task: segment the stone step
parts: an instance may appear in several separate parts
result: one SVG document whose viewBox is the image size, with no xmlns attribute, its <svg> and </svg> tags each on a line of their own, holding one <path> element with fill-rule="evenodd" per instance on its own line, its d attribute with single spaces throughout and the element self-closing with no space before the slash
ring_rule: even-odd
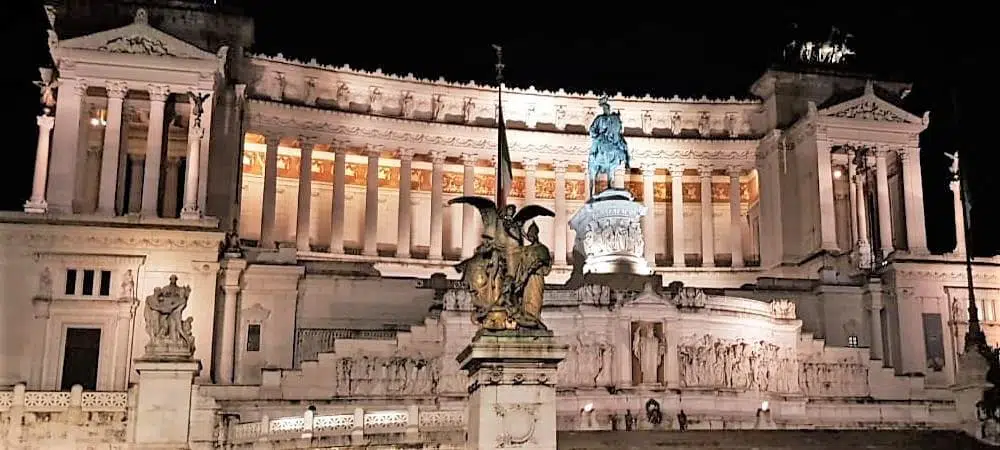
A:
<svg viewBox="0 0 1000 450">
<path fill-rule="evenodd" d="M 796 450 L 804 449 L 815 450 L 884 450 L 895 449 L 918 450 L 932 450 L 996 449 L 961 433 L 949 431 L 919 431 L 847 430 L 843 431 L 825 430 L 787 430 L 769 431 L 747 430 L 700 430 L 696 431 L 618 431 L 560 432 L 558 436 L 558 450 L 590 450 L 607 449 L 622 450 L 673 449 Z"/>
</svg>

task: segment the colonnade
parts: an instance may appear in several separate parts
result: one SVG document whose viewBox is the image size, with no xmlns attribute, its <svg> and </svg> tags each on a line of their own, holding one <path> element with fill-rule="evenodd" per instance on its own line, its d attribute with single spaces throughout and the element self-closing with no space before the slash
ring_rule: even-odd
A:
<svg viewBox="0 0 1000 450">
<path fill-rule="evenodd" d="M 676 164 L 664 167 L 669 170 L 672 183 L 671 220 L 666 222 L 673 230 L 656 230 L 654 178 L 658 166 L 646 163 L 642 168 L 643 200 L 648 210 L 644 226 L 646 257 L 655 264 L 655 249 L 652 245 L 659 235 L 671 235 L 674 267 L 685 267 L 684 226 L 701 226 L 702 267 L 714 267 L 716 251 L 732 254 L 732 267 L 744 267 L 740 178 L 745 168 L 738 166 L 725 167 L 729 180 L 730 238 L 723 249 L 716 249 L 712 184 L 713 166 L 689 167 Z M 300 163 L 295 224 L 296 246 L 298 251 L 310 251 L 313 173 L 311 169 L 315 145 L 326 144 L 312 137 L 298 136 Z M 263 188 L 259 246 L 273 248 L 276 244 L 276 210 L 279 144 L 282 135 L 265 135 L 265 149 L 263 161 Z M 332 199 L 330 224 L 329 253 L 345 254 L 344 242 L 346 201 L 346 146 L 334 144 L 329 147 L 333 154 Z M 568 222 L 566 176 L 570 161 L 557 160 L 551 162 L 554 178 L 553 200 L 555 213 L 551 243 L 555 265 L 567 264 L 567 254 L 572 245 L 568 238 Z M 428 155 L 431 165 L 429 260 L 443 260 L 444 176 L 445 153 L 431 150 Z M 368 170 L 365 182 L 365 206 L 362 230 L 361 255 L 377 256 L 379 184 L 378 170 Z M 700 180 L 702 214 L 699 223 L 685 223 L 682 184 L 685 169 L 697 170 Z M 478 214 L 472 206 L 463 206 L 461 225 L 461 257 L 470 257 L 479 241 Z M 394 257 L 410 258 L 413 253 L 411 229 L 412 209 L 400 206 L 397 210 L 397 247 Z M 412 194 L 411 179 L 414 148 L 397 148 L 400 174 L 398 193 L 400 205 L 409 205 Z M 466 153 L 461 155 L 463 170 L 462 195 L 475 195 L 475 168 L 481 159 L 479 155 Z M 524 203 L 535 203 L 538 158 L 528 157 L 522 161 L 525 182 Z M 368 144 L 361 149 L 369 167 L 379 167 L 379 160 L 387 149 L 380 145 Z"/>
<path fill-rule="evenodd" d="M 916 150 L 903 149 L 895 150 L 881 146 L 847 148 L 847 165 L 850 232 L 853 240 L 852 247 L 862 268 L 869 268 L 877 251 L 882 259 L 886 257 L 896 248 L 893 224 L 893 218 L 905 220 L 905 230 L 907 249 L 912 253 L 926 252 L 926 234 L 923 221 L 923 200 L 920 196 L 922 180 L 920 175 L 919 156 Z M 894 205 L 891 199 L 889 177 L 889 158 L 893 153 L 898 157 L 901 173 L 902 205 Z M 821 189 L 821 212 L 824 235 L 823 242 L 837 241 L 835 228 L 827 229 L 826 222 L 836 220 L 833 208 L 832 189 L 829 197 L 823 196 L 825 190 Z M 822 168 L 822 161 L 832 161 L 828 158 L 820 158 L 821 184 L 833 182 L 833 170 L 832 163 Z M 875 199 L 871 199 L 865 194 L 871 190 L 866 183 L 874 183 Z M 830 176 L 823 180 L 824 168 Z M 877 236 L 879 248 L 873 248 Z M 875 214 L 874 219 L 868 214 Z"/>
<path fill-rule="evenodd" d="M 176 195 L 171 196 L 170 189 L 175 189 L 180 182 L 167 183 L 161 205 L 160 184 L 161 165 L 165 159 L 165 108 L 174 86 L 162 84 L 131 85 L 121 80 L 106 80 L 103 84 L 107 105 L 99 167 L 95 180 L 87 179 L 89 173 L 79 159 L 88 137 L 87 96 L 89 87 L 99 86 L 88 80 L 69 79 L 60 81 L 54 117 L 47 111 L 38 117 L 39 134 L 31 198 L 25 204 L 25 213 L 71 213 L 88 182 L 98 183 L 96 208 L 99 215 L 111 216 L 133 212 L 149 217 L 158 217 L 160 206 L 170 206 Z M 133 159 L 130 199 L 141 199 L 139 207 L 132 210 L 124 204 L 127 155 L 127 125 L 124 121 L 124 102 L 129 91 L 143 91 L 148 95 L 149 117 L 145 148 L 142 157 Z M 186 156 L 186 171 L 183 187 L 184 193 L 181 217 L 185 219 L 201 219 L 203 204 L 200 194 L 202 165 L 201 150 L 208 140 L 204 125 L 199 125 L 196 115 L 198 109 L 192 104 Z M 176 180 L 179 176 L 179 161 L 167 161 L 166 176 Z M 210 102 L 205 102 L 201 123 L 210 124 Z M 199 92 L 192 87 L 183 92 Z"/>
</svg>

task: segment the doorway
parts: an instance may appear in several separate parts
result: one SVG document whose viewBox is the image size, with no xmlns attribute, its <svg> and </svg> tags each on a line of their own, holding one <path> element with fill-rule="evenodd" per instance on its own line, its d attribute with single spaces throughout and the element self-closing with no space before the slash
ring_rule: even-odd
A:
<svg viewBox="0 0 1000 450">
<path fill-rule="evenodd" d="M 60 389 L 64 391 L 71 389 L 73 385 L 79 384 L 86 390 L 96 390 L 100 351 L 101 329 L 97 328 L 67 328 L 66 335 Z"/>
</svg>

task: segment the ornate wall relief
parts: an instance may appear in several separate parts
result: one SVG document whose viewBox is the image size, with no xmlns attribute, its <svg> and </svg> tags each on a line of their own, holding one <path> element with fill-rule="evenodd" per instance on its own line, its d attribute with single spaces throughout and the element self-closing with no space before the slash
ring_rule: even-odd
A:
<svg viewBox="0 0 1000 450">
<path fill-rule="evenodd" d="M 566 360 L 558 366 L 559 387 L 599 387 L 612 385 L 612 368 L 614 360 L 615 350 L 607 335 L 601 332 L 589 330 L 585 327 L 579 327 L 577 331 L 568 341 L 569 349 Z"/>
<path fill-rule="evenodd" d="M 421 356 L 355 356 L 337 358 L 335 362 L 335 373 L 330 374 L 334 380 L 334 395 L 346 397 L 361 396 L 411 395 L 435 395 L 440 377 L 440 359 Z"/>
<path fill-rule="evenodd" d="M 792 350 L 780 348 L 776 345 L 764 341 L 748 342 L 737 340 L 718 339 L 707 334 L 702 336 L 693 335 L 684 339 L 678 347 L 678 359 L 680 366 L 680 377 L 681 385 L 687 387 L 708 387 L 767 392 L 779 392 L 786 393 L 798 391 L 797 360 Z"/>
<path fill-rule="evenodd" d="M 856 397 L 869 395 L 868 367 L 859 361 L 848 359 L 844 359 L 838 362 L 831 363 L 823 362 L 803 362 L 801 368 L 801 388 L 808 396 L 841 396 Z"/>
</svg>

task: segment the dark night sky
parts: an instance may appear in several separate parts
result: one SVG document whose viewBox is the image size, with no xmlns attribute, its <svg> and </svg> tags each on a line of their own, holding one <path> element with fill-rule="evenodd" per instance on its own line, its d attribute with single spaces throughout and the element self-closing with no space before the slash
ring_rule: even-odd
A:
<svg viewBox="0 0 1000 450">
<path fill-rule="evenodd" d="M 922 137 L 925 193 L 929 241 L 932 250 L 943 251 L 953 248 L 951 196 L 946 181 L 948 161 L 941 153 L 961 147 L 975 202 L 973 245 L 979 255 L 1000 254 L 997 220 L 992 217 L 992 194 L 1000 187 L 991 167 L 996 163 L 986 114 L 993 95 L 988 90 L 986 66 L 988 19 L 967 11 L 919 10 L 912 6 L 900 9 L 857 2 L 826 2 L 812 8 L 751 2 L 736 7 L 725 2 L 665 3 L 648 9 L 622 4 L 580 3 L 543 13 L 538 5 L 504 3 L 501 9 L 482 1 L 446 9 L 419 2 L 407 7 L 378 1 L 366 6 L 287 0 L 279 1 L 243 1 L 256 23 L 256 43 L 252 51 L 336 64 L 436 78 L 442 76 L 451 81 L 491 81 L 494 59 L 490 43 L 504 45 L 508 84 L 549 89 L 586 90 L 672 96 L 747 97 L 750 84 L 763 72 L 775 50 L 793 38 L 823 40 L 832 25 L 854 34 L 851 44 L 857 51 L 856 67 L 915 82 L 915 87 L 905 106 L 916 114 L 932 110 L 932 126 Z M 8 165 L 13 168 L 0 199 L 0 209 L 18 210 L 29 193 L 37 132 L 33 114 L 37 109 L 36 66 L 48 64 L 43 15 L 39 1 L 15 2 L 14 22 L 0 31 L 9 43 L 19 43 L 2 74 L 8 94 Z M 951 92 L 957 92 L 959 119 L 953 121 Z M 798 26 L 797 36 L 791 32 L 792 23 Z"/>
</svg>

